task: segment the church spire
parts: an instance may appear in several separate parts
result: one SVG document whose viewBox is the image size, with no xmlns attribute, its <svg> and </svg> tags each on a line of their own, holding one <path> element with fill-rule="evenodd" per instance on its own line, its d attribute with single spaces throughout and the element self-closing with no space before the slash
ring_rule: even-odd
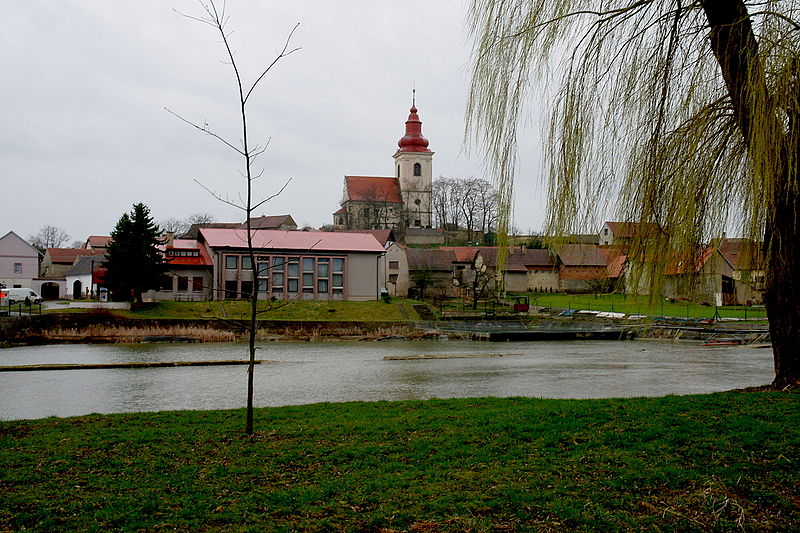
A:
<svg viewBox="0 0 800 533">
<path fill-rule="evenodd" d="M 412 90 L 412 105 L 408 119 L 405 124 L 405 134 L 398 142 L 399 152 L 429 152 L 432 150 L 428 149 L 429 141 L 422 136 L 422 123 L 417 113 L 417 109 L 415 105 L 415 89 Z"/>
</svg>

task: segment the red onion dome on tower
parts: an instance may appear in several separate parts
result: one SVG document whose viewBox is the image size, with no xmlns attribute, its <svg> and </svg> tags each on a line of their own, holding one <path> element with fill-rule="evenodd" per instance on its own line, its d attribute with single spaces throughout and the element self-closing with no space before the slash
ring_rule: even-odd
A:
<svg viewBox="0 0 800 533">
<path fill-rule="evenodd" d="M 406 123 L 405 134 L 398 142 L 399 152 L 429 152 L 432 150 L 428 149 L 429 141 L 422 136 L 422 123 L 417 113 L 417 109 L 413 103 Z"/>
</svg>

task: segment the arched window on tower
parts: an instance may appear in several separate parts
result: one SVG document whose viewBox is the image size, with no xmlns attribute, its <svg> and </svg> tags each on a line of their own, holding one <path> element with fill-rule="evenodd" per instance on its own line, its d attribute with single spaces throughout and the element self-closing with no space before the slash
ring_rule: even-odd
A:
<svg viewBox="0 0 800 533">
<path fill-rule="evenodd" d="M 421 167 L 420 163 L 415 163 L 413 169 L 413 175 L 416 176 L 421 176 Z"/>
<path fill-rule="evenodd" d="M 401 177 L 400 176 L 400 165 L 398 165 L 397 168 L 397 178 Z"/>
</svg>

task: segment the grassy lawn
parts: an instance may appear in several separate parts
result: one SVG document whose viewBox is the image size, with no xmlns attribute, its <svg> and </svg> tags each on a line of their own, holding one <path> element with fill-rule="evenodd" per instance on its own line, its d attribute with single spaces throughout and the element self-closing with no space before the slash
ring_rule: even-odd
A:
<svg viewBox="0 0 800 533">
<path fill-rule="evenodd" d="M 617 294 L 606 294 L 600 295 L 586 294 L 528 293 L 531 305 L 546 307 L 601 311 L 611 311 L 632 314 L 638 314 L 656 316 L 667 316 L 687 318 L 713 318 L 717 309 L 713 306 L 706 306 L 691 302 L 670 302 L 662 298 L 655 298 L 651 301 L 649 296 L 636 296 Z M 766 313 L 763 307 L 725 306 L 718 308 L 719 316 L 727 318 L 766 318 Z"/>
<path fill-rule="evenodd" d="M 391 531 L 737 531 L 797 531 L 800 527 L 800 397 L 797 392 L 732 392 L 700 396 L 596 400 L 479 399 L 327 404 L 261 409 L 256 413 L 256 436 L 243 436 L 244 411 L 143 413 L 0 423 L 0 530 L 66 530 Z"/>
<path fill-rule="evenodd" d="M 392 297 L 391 302 L 375 301 L 358 302 L 346 301 L 312 302 L 308 301 L 297 301 L 286 304 L 279 302 L 262 302 L 259 307 L 260 311 L 259 319 L 267 320 L 316 321 L 406 321 L 419 319 L 417 312 L 413 308 L 414 301 Z M 241 301 L 216 301 L 214 302 L 160 302 L 152 304 L 146 304 L 144 308 L 133 311 L 114 311 L 114 313 L 133 318 L 164 319 L 168 318 L 195 319 L 201 318 L 210 319 L 218 318 L 243 319 L 249 317 L 249 302 Z"/>
</svg>

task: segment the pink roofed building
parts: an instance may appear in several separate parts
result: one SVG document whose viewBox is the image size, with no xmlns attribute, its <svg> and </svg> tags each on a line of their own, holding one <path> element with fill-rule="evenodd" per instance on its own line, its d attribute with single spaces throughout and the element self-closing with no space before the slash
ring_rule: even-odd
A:
<svg viewBox="0 0 800 533">
<path fill-rule="evenodd" d="M 200 228 L 198 236 L 198 246 L 206 251 L 211 264 L 210 294 L 213 299 L 232 299 L 247 298 L 254 288 L 258 291 L 260 299 L 341 300 L 362 301 L 379 299 L 380 294 L 381 257 L 385 252 L 384 246 L 371 234 L 359 233 L 306 231 L 253 230 L 252 237 L 257 272 L 254 280 L 253 267 L 247 248 L 247 231 L 239 228 Z"/>
</svg>

